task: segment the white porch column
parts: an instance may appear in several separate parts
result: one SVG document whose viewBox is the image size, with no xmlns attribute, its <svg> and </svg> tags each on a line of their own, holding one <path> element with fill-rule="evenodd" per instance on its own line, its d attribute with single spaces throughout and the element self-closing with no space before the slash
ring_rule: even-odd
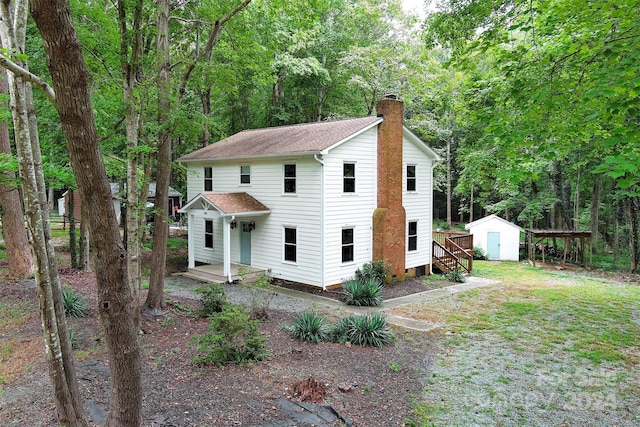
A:
<svg viewBox="0 0 640 427">
<path fill-rule="evenodd" d="M 231 263 L 230 259 L 231 255 L 230 240 L 230 223 L 233 218 L 225 217 L 223 227 L 223 272 L 228 282 L 232 282 L 231 271 Z"/>
<path fill-rule="evenodd" d="M 188 212 L 188 222 L 187 227 L 188 225 L 188 268 L 191 269 L 195 268 L 195 262 L 194 233 L 194 215 Z"/>
</svg>

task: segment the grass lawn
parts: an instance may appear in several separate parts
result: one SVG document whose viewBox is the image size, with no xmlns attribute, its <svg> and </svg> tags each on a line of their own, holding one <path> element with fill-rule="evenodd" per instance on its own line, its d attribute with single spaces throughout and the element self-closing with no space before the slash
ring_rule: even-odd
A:
<svg viewBox="0 0 640 427">
<path fill-rule="evenodd" d="M 625 284 L 567 271 L 547 271 L 521 263 L 474 262 L 474 276 L 498 280 L 497 284 L 472 290 L 417 306 L 405 307 L 393 313 L 420 318 L 442 325 L 435 334 L 441 346 L 439 354 L 434 355 L 426 382 L 425 395 L 417 400 L 414 425 L 425 426 L 515 425 L 530 426 L 573 425 L 610 425 L 625 426 L 640 425 L 640 287 L 635 283 Z"/>
</svg>

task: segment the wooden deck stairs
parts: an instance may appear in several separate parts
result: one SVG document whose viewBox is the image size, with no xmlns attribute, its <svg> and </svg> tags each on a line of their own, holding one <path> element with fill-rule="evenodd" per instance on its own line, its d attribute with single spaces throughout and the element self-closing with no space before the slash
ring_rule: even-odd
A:
<svg viewBox="0 0 640 427">
<path fill-rule="evenodd" d="M 432 262 L 433 267 L 446 274 L 454 271 L 459 270 L 466 274 L 472 273 L 473 251 L 473 235 L 468 234 L 444 232 L 433 232 L 434 238 L 432 248 L 433 257 Z"/>
</svg>

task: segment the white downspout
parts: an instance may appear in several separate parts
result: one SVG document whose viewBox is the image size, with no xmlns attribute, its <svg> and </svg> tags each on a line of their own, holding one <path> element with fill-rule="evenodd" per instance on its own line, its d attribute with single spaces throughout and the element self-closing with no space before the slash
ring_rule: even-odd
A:
<svg viewBox="0 0 640 427">
<path fill-rule="evenodd" d="M 325 197 L 324 190 L 325 186 L 324 163 L 322 158 L 322 154 L 314 154 L 314 158 L 321 166 L 321 195 L 320 199 L 321 203 L 320 210 L 321 213 L 320 218 L 321 233 L 320 237 L 322 244 L 321 248 L 320 261 L 321 265 L 320 278 L 322 286 L 323 291 L 326 291 L 325 276 L 325 208 Z"/>
</svg>

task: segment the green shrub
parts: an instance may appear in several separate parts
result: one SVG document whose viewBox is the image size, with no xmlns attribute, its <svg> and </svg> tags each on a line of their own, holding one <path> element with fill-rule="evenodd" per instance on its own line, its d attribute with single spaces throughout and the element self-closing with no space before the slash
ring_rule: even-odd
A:
<svg viewBox="0 0 640 427">
<path fill-rule="evenodd" d="M 67 288 L 62 290 L 62 296 L 64 311 L 66 317 L 85 317 L 87 314 L 86 299 L 73 289 Z"/>
<path fill-rule="evenodd" d="M 474 246 L 473 251 L 474 249 L 473 258 L 475 260 L 487 260 L 487 257 L 485 252 L 483 248 L 476 246 Z"/>
<path fill-rule="evenodd" d="M 388 327 L 385 316 L 378 312 L 369 314 L 356 316 L 354 315 L 343 318 L 335 325 L 332 333 L 334 341 L 341 342 L 348 342 L 363 346 L 370 346 L 379 347 L 394 342 L 394 336 L 392 332 Z"/>
<path fill-rule="evenodd" d="M 377 279 L 380 283 L 384 283 L 391 272 L 391 265 L 382 260 L 377 260 L 379 261 L 374 261 L 365 263 L 361 268 L 357 269 L 355 274 L 356 278 L 363 279 Z"/>
<path fill-rule="evenodd" d="M 292 326 L 288 327 L 287 330 L 291 338 L 301 341 L 306 341 L 318 344 L 325 341 L 329 340 L 331 329 L 326 323 L 324 318 L 316 312 L 306 311 L 297 315 Z"/>
<path fill-rule="evenodd" d="M 194 337 L 198 344 L 198 349 L 203 355 L 195 358 L 194 362 L 201 365 L 212 364 L 221 366 L 229 364 L 241 364 L 266 359 L 267 351 L 265 346 L 266 338 L 261 335 L 257 328 L 258 321 L 249 318 L 249 311 L 239 306 L 226 303 L 221 312 L 210 316 L 208 332 L 204 335 Z"/>
<path fill-rule="evenodd" d="M 208 317 L 214 314 L 222 312 L 224 307 L 228 304 L 224 288 L 221 284 L 215 283 L 211 283 L 209 284 L 200 286 L 194 289 L 196 293 L 201 294 L 200 300 L 201 308 L 198 314 L 201 317 Z"/>
<path fill-rule="evenodd" d="M 378 306 L 382 303 L 383 295 L 383 287 L 381 282 L 375 278 L 357 278 L 353 279 L 349 279 L 342 284 L 344 302 L 348 305 L 361 306 Z"/>
<path fill-rule="evenodd" d="M 445 274 L 446 279 L 452 282 L 462 283 L 466 283 L 466 279 L 463 273 L 460 269 L 457 269 L 453 271 Z"/>
</svg>

